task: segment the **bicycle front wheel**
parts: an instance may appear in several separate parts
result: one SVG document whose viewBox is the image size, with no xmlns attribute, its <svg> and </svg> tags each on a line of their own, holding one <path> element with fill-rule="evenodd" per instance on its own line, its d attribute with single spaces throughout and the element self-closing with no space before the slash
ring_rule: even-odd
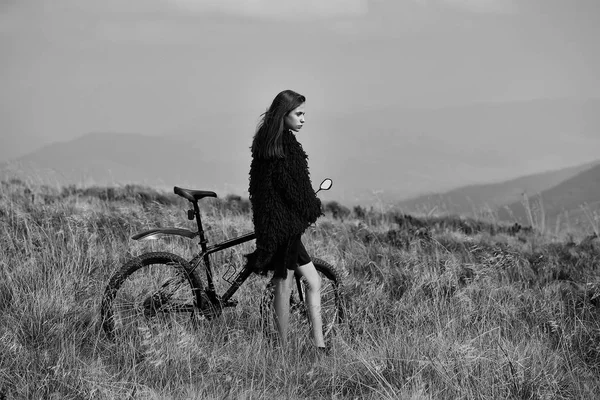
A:
<svg viewBox="0 0 600 400">
<path fill-rule="evenodd" d="M 116 334 L 132 337 L 139 336 L 144 330 L 155 329 L 167 329 L 187 325 L 193 320 L 198 298 L 203 292 L 202 283 L 200 279 L 187 261 L 174 254 L 163 252 L 144 253 L 123 265 L 119 271 L 112 276 L 106 288 L 101 305 L 101 315 L 102 327 L 108 337 L 112 339 Z"/>
<path fill-rule="evenodd" d="M 334 266 L 318 258 L 311 258 L 321 279 L 321 314 L 324 337 L 327 339 L 332 333 L 336 324 L 342 323 L 343 318 L 343 311 L 340 291 L 342 283 L 342 273 Z M 294 281 L 290 301 L 290 311 L 289 332 L 304 331 L 311 324 L 305 302 L 308 285 L 305 279 L 301 278 L 298 284 Z M 261 299 L 260 305 L 261 323 L 265 334 L 269 337 L 276 337 L 277 331 L 273 302 L 276 288 L 272 278 L 267 285 Z"/>
</svg>

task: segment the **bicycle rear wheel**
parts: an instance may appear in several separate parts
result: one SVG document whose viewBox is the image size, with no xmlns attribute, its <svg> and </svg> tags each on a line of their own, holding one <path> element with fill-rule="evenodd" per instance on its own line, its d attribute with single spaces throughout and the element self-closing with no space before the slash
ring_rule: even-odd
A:
<svg viewBox="0 0 600 400">
<path fill-rule="evenodd" d="M 332 333 L 336 324 L 342 323 L 343 318 L 340 289 L 342 284 L 342 274 L 336 267 L 318 258 L 311 258 L 321 279 L 321 313 L 324 337 L 327 339 Z M 309 327 L 310 321 L 305 303 L 306 295 L 305 295 L 308 285 L 304 278 L 300 278 L 300 289 L 295 281 L 292 285 L 292 291 L 290 299 L 290 313 L 289 332 L 306 331 Z M 273 302 L 275 291 L 274 279 L 271 279 L 264 290 L 260 304 L 261 323 L 266 336 L 272 338 L 277 337 L 278 333 L 276 325 Z"/>
<path fill-rule="evenodd" d="M 185 326 L 193 320 L 194 314 L 197 310 L 197 296 L 203 293 L 202 283 L 200 279 L 187 261 L 174 254 L 162 252 L 145 253 L 133 259 L 123 265 L 119 271 L 112 276 L 106 288 L 101 305 L 101 315 L 102 327 L 108 337 L 112 339 L 115 335 L 133 337 L 139 337 L 143 331 L 163 329 Z"/>
</svg>

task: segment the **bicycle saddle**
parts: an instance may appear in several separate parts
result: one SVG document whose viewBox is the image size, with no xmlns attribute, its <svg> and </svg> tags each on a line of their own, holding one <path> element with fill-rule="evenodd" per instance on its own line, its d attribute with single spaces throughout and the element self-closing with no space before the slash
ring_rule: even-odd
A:
<svg viewBox="0 0 600 400">
<path fill-rule="evenodd" d="M 174 193 L 190 201 L 197 201 L 205 197 L 217 197 L 216 193 L 211 191 L 196 190 L 186 189 L 175 186 L 174 189 Z"/>
</svg>

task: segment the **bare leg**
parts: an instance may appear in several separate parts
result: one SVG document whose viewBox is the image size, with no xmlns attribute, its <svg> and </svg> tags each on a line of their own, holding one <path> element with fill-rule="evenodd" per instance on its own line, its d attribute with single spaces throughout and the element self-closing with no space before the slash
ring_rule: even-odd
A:
<svg viewBox="0 0 600 400">
<path fill-rule="evenodd" d="M 322 327 L 321 306 L 321 298 L 320 294 L 321 286 L 321 279 L 316 270 L 315 265 L 311 262 L 297 268 L 296 273 L 297 273 L 305 278 L 308 284 L 306 295 L 306 300 L 309 316 L 311 323 L 314 342 L 317 347 L 325 347 Z"/>
<path fill-rule="evenodd" d="M 283 347 L 287 347 L 287 336 L 289 323 L 290 305 L 291 284 L 293 280 L 294 272 L 291 270 L 287 270 L 287 275 L 286 279 L 280 278 L 275 278 L 275 292 L 274 303 L 276 324 L 281 340 Z"/>
</svg>

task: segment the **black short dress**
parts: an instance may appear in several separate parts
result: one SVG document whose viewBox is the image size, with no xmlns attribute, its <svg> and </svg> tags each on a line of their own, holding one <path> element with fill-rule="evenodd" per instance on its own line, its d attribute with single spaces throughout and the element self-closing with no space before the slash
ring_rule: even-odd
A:
<svg viewBox="0 0 600 400">
<path fill-rule="evenodd" d="M 294 270 L 299 266 L 303 266 L 311 262 L 311 259 L 304 246 L 301 240 L 301 235 L 293 235 L 285 242 L 278 247 L 271 261 L 271 265 L 275 271 L 275 276 L 278 277 L 285 278 L 287 274 L 286 270 Z"/>
<path fill-rule="evenodd" d="M 301 240 L 301 235 L 293 235 L 287 239 L 272 252 L 266 251 L 258 248 L 253 252 L 246 255 L 248 264 L 253 268 L 254 272 L 261 275 L 267 275 L 270 271 L 274 272 L 274 277 L 286 279 L 288 275 L 288 270 L 294 270 L 299 266 L 304 266 L 312 261 Z"/>
</svg>

